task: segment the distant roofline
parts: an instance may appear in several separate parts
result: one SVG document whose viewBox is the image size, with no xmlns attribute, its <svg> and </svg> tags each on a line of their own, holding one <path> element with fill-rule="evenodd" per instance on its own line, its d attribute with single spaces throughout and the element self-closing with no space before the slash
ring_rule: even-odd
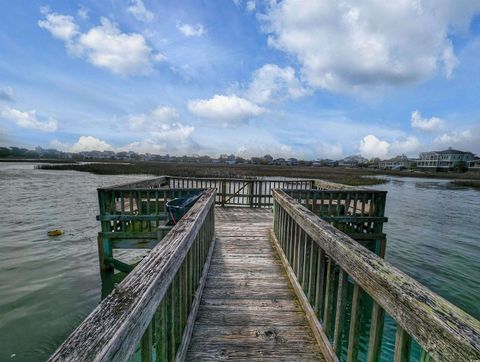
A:
<svg viewBox="0 0 480 362">
<path fill-rule="evenodd" d="M 430 151 L 422 152 L 421 154 L 433 153 L 442 154 L 472 154 L 473 156 L 473 153 L 468 151 L 462 151 L 450 148 L 449 149 L 438 151 Z"/>
</svg>

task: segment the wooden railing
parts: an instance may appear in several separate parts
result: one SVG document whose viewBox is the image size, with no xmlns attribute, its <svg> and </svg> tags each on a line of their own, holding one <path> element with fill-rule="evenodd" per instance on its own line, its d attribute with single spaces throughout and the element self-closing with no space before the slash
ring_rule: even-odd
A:
<svg viewBox="0 0 480 362">
<path fill-rule="evenodd" d="M 315 214 L 345 233 L 381 257 L 385 257 L 386 243 L 386 236 L 383 232 L 383 224 L 388 221 L 385 213 L 386 191 L 359 189 L 354 190 L 346 188 L 340 190 L 336 189 L 324 190 L 285 190 L 285 192 Z"/>
<path fill-rule="evenodd" d="M 379 361 L 382 347 L 385 313 L 394 320 L 396 327 L 394 354 L 386 360 L 408 361 L 412 351 L 412 339 L 421 347 L 421 353 L 415 357 L 422 361 L 476 361 L 480 359 L 480 322 L 431 291 L 365 248 L 348 236 L 320 218 L 281 190 L 274 190 L 274 221 L 272 233 L 272 241 L 278 252 L 292 284 L 327 360 L 335 361 L 340 360 L 354 361 L 358 360 Z"/>
<path fill-rule="evenodd" d="M 229 205 L 238 206 L 261 207 L 271 207 L 273 202 L 271 191 L 276 188 L 287 189 L 311 189 L 314 181 L 302 179 L 296 180 L 284 180 L 253 178 L 248 179 L 232 178 L 197 178 L 177 177 L 167 176 L 170 188 L 215 188 L 217 192 L 216 204 L 223 206 Z"/>
<path fill-rule="evenodd" d="M 312 189 L 316 183 L 316 180 L 305 179 L 291 180 L 273 179 L 251 178 L 200 178 L 167 176 L 157 178 L 118 186 L 114 188 L 135 188 L 152 189 L 166 187 L 174 189 L 199 189 L 214 188 L 217 190 L 216 203 L 223 206 L 229 205 L 236 206 L 261 207 L 271 207 L 273 202 L 271 193 L 274 188 L 288 189 Z"/>
<path fill-rule="evenodd" d="M 197 195 L 203 191 L 196 189 L 177 189 L 148 187 L 152 185 L 164 186 L 164 184 L 150 181 L 150 185 L 145 181 L 139 183 L 129 184 L 106 188 L 98 189 L 99 208 L 100 212 L 97 218 L 101 223 L 101 231 L 98 235 L 98 243 L 100 266 L 102 271 L 116 269 L 128 273 L 133 267 L 113 257 L 113 249 L 151 249 L 161 241 L 172 227 L 165 203 L 172 199 Z"/>
<path fill-rule="evenodd" d="M 172 229 L 165 237 L 165 242 L 155 247 L 94 311 L 88 316 L 51 357 L 49 361 L 126 361 L 134 355 L 143 361 L 172 361 L 176 358 L 183 359 L 189 341 L 214 246 L 214 210 L 215 190 L 209 188 L 187 213 Z"/>
</svg>

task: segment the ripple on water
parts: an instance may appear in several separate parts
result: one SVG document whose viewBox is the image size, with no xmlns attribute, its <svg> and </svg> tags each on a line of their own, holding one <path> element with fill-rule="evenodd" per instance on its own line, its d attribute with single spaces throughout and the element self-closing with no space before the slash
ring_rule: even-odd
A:
<svg viewBox="0 0 480 362">
<path fill-rule="evenodd" d="M 15 360 L 30 361 L 44 361 L 100 301 L 100 280 L 98 264 L 96 235 L 100 228 L 95 216 L 98 210 L 96 188 L 112 184 L 138 180 L 146 176 L 99 176 L 75 172 L 58 172 L 34 170 L 32 165 L 0 164 L 0 191 L 3 197 L 0 212 L 0 227 L 2 234 L 0 241 L 0 344 L 0 361 L 10 360 L 11 354 L 15 354 Z M 47 236 L 47 230 L 57 227 L 65 231 L 64 235 L 55 238 Z"/>
<path fill-rule="evenodd" d="M 103 176 L 67 171 L 62 172 L 34 170 L 32 165 L 22 164 L 0 165 L 0 188 L 3 204 L 0 210 L 0 227 L 2 234 L 0 241 L 0 347 L 0 361 L 10 360 L 10 354 L 16 353 L 15 360 L 30 361 L 44 361 L 100 301 L 100 277 L 98 271 L 96 236 L 99 226 L 95 219 L 97 211 L 96 188 L 141 179 L 147 176 Z M 480 191 L 450 188 L 447 181 L 406 178 L 391 178 L 392 182 L 374 188 L 388 190 L 386 215 L 390 218 L 385 227 L 387 235 L 387 259 L 396 266 L 479 319 L 480 267 L 477 259 L 480 254 L 480 225 L 477 220 L 480 210 Z M 49 228 L 65 229 L 65 234 L 57 238 L 50 238 L 45 234 Z M 393 349 L 394 338 L 384 342 L 387 349 Z M 137 261 L 142 258 L 142 252 L 134 254 Z M 120 252 L 117 257 L 124 258 L 127 254 Z M 386 329 L 390 328 L 392 323 L 386 321 Z"/>
</svg>

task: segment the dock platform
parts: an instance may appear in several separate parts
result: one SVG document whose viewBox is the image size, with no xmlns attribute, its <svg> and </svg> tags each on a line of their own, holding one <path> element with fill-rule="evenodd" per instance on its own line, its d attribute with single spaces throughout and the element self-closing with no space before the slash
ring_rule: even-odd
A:
<svg viewBox="0 0 480 362">
<path fill-rule="evenodd" d="M 248 360 L 377 362 L 384 361 L 480 361 L 480 322 L 384 260 L 387 241 L 384 231 L 386 192 L 325 183 L 317 180 L 300 180 L 253 178 L 191 178 L 163 176 L 155 179 L 98 189 L 101 230 L 98 234 L 99 263 L 102 279 L 128 273 L 50 357 L 51 362 L 78 361 L 124 361 L 159 362 Z M 145 257 L 136 266 L 119 259 L 119 249 L 149 249 Z M 179 218 L 173 216 L 170 201 L 194 196 L 196 200 Z"/>
<path fill-rule="evenodd" d="M 298 360 L 305 361 L 323 361 L 323 357 L 299 302 L 289 282 L 278 256 L 270 243 L 269 236 L 273 218 L 271 209 L 236 207 L 216 207 L 216 239 L 211 262 L 186 359 L 188 361 L 205 361 L 238 359 L 253 361 L 265 360 L 286 361 Z"/>
</svg>

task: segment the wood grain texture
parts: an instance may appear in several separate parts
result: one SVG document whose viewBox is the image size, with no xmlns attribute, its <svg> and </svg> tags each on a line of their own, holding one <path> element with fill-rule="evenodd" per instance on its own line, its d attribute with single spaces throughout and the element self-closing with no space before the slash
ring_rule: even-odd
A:
<svg viewBox="0 0 480 362">
<path fill-rule="evenodd" d="M 216 208 L 216 226 L 217 240 L 191 341 L 186 358 L 187 361 L 238 360 L 279 360 L 320 361 L 324 360 L 319 347 L 309 326 L 304 313 L 286 277 L 281 263 L 269 242 L 269 232 L 272 222 L 272 211 L 265 209 L 229 208 Z"/>
<path fill-rule="evenodd" d="M 480 322 L 454 305 L 437 295 L 355 241 L 305 208 L 281 190 L 273 190 L 274 199 L 309 236 L 369 295 L 405 330 L 408 335 L 413 337 L 427 353 L 436 360 L 443 361 L 468 361 L 480 359 Z"/>
<path fill-rule="evenodd" d="M 318 320 L 316 312 L 312 307 L 300 284 L 299 284 L 295 274 L 286 257 L 273 231 L 271 231 L 270 237 L 271 241 L 279 256 L 286 271 L 286 273 L 298 299 L 306 315 L 308 322 L 322 352 L 325 361 L 339 362 L 331 346 L 327 336 L 324 331 L 323 327 Z"/>
<path fill-rule="evenodd" d="M 126 361 L 134 352 L 144 333 L 155 314 L 159 305 L 173 281 L 181 265 L 210 212 L 215 200 L 215 190 L 208 190 L 203 195 L 187 213 L 175 226 L 166 237 L 164 244 L 153 249 L 115 289 L 82 323 L 67 339 L 51 357 L 49 361 Z"/>
</svg>

